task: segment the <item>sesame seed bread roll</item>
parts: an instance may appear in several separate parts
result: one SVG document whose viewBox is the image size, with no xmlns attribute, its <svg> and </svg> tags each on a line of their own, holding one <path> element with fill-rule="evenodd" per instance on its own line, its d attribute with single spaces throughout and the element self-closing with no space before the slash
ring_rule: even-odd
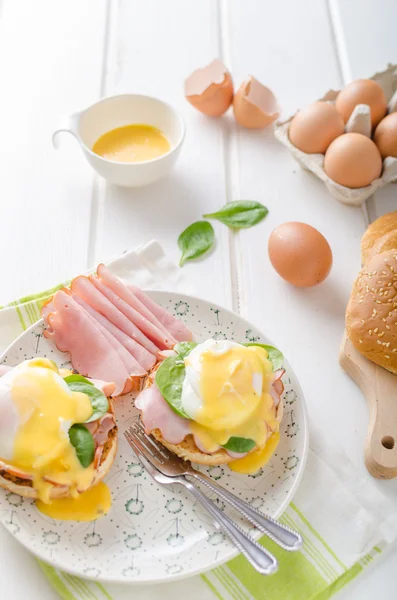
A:
<svg viewBox="0 0 397 600">
<path fill-rule="evenodd" d="M 346 310 L 346 324 L 347 334 L 355 348 L 369 360 L 392 372 L 397 374 L 397 250 L 390 250 L 379 254 L 374 254 L 360 272 L 354 284 L 351 296 Z"/>
<path fill-rule="evenodd" d="M 397 245 L 393 245 L 397 239 L 396 233 L 388 241 L 389 246 L 380 249 L 375 247 L 381 238 L 387 234 L 397 231 L 397 211 L 388 213 L 380 217 L 370 224 L 363 236 L 361 242 L 361 253 L 362 265 L 364 265 L 368 262 L 375 252 L 384 251 L 387 249 L 392 249 L 397 248 Z"/>
</svg>

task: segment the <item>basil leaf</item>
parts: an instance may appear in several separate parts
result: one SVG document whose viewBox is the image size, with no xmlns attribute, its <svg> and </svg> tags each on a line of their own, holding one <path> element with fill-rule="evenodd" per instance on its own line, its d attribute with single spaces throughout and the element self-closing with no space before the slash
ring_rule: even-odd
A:
<svg viewBox="0 0 397 600">
<path fill-rule="evenodd" d="M 95 444 L 93 436 L 83 424 L 74 424 L 69 431 L 69 438 L 72 445 L 75 448 L 77 456 L 82 466 L 86 469 L 91 464 L 94 459 L 95 449 Z"/>
<path fill-rule="evenodd" d="M 72 391 L 86 394 L 89 398 L 93 409 L 93 414 L 85 421 L 88 423 L 97 420 L 108 412 L 109 408 L 108 400 L 104 394 L 85 378 L 79 375 L 72 375 L 65 378 L 65 381 Z"/>
<path fill-rule="evenodd" d="M 196 342 L 191 341 L 189 342 L 180 342 L 174 346 L 173 350 L 183 359 L 197 346 Z"/>
<path fill-rule="evenodd" d="M 233 452 L 240 453 L 244 453 L 248 452 L 253 449 L 256 445 L 252 439 L 248 439 L 239 437 L 230 437 L 227 443 L 222 446 L 224 448 Z"/>
<path fill-rule="evenodd" d="M 68 384 L 71 382 L 76 382 L 74 381 L 82 382 L 86 383 L 90 385 L 93 385 L 93 383 L 83 376 L 82 376 L 78 374 L 73 374 L 64 378 L 64 381 Z"/>
<path fill-rule="evenodd" d="M 186 261 L 195 259 L 199 257 L 209 250 L 214 245 L 215 236 L 213 228 L 211 224 L 205 221 L 198 221 L 186 228 L 180 235 L 178 239 L 178 245 L 182 252 L 182 255 L 180 261 L 180 266 L 184 265 Z"/>
<path fill-rule="evenodd" d="M 265 349 L 268 354 L 268 359 L 272 362 L 273 366 L 273 371 L 277 371 L 279 369 L 283 366 L 284 357 L 280 350 L 272 346 L 259 343 L 245 343 L 242 345 L 249 346 L 258 346 Z"/>
<path fill-rule="evenodd" d="M 179 356 L 174 356 L 166 359 L 162 362 L 156 373 L 155 382 L 161 394 L 174 411 L 180 416 L 186 418 L 190 418 L 183 410 L 181 401 L 182 387 L 185 376 L 185 367 L 183 359 Z"/>
<path fill-rule="evenodd" d="M 260 203 L 253 201 L 235 201 L 228 203 L 217 212 L 203 215 L 204 218 L 217 219 L 229 227 L 235 229 L 252 227 L 266 217 L 268 213 L 268 209 Z"/>
</svg>

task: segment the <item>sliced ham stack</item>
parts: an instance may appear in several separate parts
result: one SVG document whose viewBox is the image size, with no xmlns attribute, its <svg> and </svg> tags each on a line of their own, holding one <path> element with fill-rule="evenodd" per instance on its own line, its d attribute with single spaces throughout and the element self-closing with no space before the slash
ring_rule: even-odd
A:
<svg viewBox="0 0 397 600">
<path fill-rule="evenodd" d="M 159 359 L 179 341 L 187 341 L 192 339 L 192 334 L 184 324 L 166 311 L 136 286 L 125 284 L 104 265 L 100 264 L 96 274 L 88 277 L 80 276 L 73 280 L 70 287 L 57 291 L 54 295 L 42 308 L 41 314 L 47 327 L 43 334 L 54 341 L 59 350 L 70 353 L 73 367 L 82 375 L 114 382 L 115 386 L 114 395 L 140 391 L 145 377 Z"/>
</svg>

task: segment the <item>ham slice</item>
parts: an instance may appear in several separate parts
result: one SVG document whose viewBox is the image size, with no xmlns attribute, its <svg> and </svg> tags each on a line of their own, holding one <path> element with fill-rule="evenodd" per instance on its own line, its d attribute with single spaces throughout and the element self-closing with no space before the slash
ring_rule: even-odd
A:
<svg viewBox="0 0 397 600">
<path fill-rule="evenodd" d="M 112 382 L 107 382 L 97 379 L 88 378 L 96 388 L 100 390 L 106 397 L 108 397 L 112 396 L 116 388 L 116 385 Z"/>
<path fill-rule="evenodd" d="M 121 330 L 100 313 L 94 309 L 76 294 L 72 293 L 72 296 L 78 304 L 84 308 L 87 312 L 116 338 L 136 360 L 145 372 L 151 369 L 155 363 L 156 357 Z"/>
<path fill-rule="evenodd" d="M 108 439 L 108 435 L 110 431 L 114 428 L 116 424 L 114 416 L 110 413 L 107 413 L 98 420 L 90 423 L 85 423 L 84 425 L 90 432 L 93 436 L 97 445 L 100 446 L 104 445 Z"/>
<path fill-rule="evenodd" d="M 282 377 L 285 373 L 285 369 L 279 369 L 273 373 L 274 378 L 270 387 L 269 392 L 273 399 L 276 407 L 279 405 L 282 395 L 284 391 L 284 385 L 282 381 Z"/>
<path fill-rule="evenodd" d="M 160 429 L 164 439 L 170 443 L 175 444 L 182 442 L 185 437 L 190 433 L 189 420 L 181 417 L 174 412 L 162 396 L 155 383 L 144 389 L 135 400 L 135 407 L 142 411 L 142 420 L 144 424 L 146 433 L 148 434 L 155 429 Z"/>
<path fill-rule="evenodd" d="M 153 300 L 144 292 L 136 286 L 126 282 L 126 286 L 129 290 L 158 320 L 173 337 L 178 341 L 190 341 L 194 338 L 191 332 L 184 323 L 169 313 L 162 307 Z"/>
<path fill-rule="evenodd" d="M 87 315 L 92 322 L 104 336 L 108 341 L 115 349 L 119 355 L 129 374 L 138 376 L 142 376 L 146 375 L 146 371 L 143 368 L 138 362 L 116 338 L 113 334 L 91 315 L 89 311 L 87 311 Z M 82 306 L 76 297 L 72 294 L 73 299 Z"/>
<path fill-rule="evenodd" d="M 165 334 L 167 338 L 171 338 L 173 346 L 176 342 L 176 339 L 172 339 L 172 336 L 166 328 L 156 317 L 127 287 L 124 283 L 107 268 L 104 264 L 100 264 L 97 269 L 97 274 L 103 283 L 114 292 L 132 308 L 154 325 L 154 326 Z"/>
<path fill-rule="evenodd" d="M 138 327 L 133 323 L 110 302 L 93 284 L 86 276 L 79 276 L 72 281 L 71 288 L 73 292 L 88 303 L 93 308 L 104 316 L 117 327 L 123 331 L 130 337 L 143 346 L 150 352 L 156 356 L 159 348 L 140 331 Z"/>
<path fill-rule="evenodd" d="M 143 316 L 128 304 L 115 292 L 111 289 L 99 278 L 95 276 L 90 276 L 90 280 L 97 289 L 126 317 L 161 350 L 174 348 L 173 347 L 177 341 L 168 334 L 159 329 L 150 321 Z"/>
<path fill-rule="evenodd" d="M 118 395 L 122 393 L 130 374 L 121 360 L 119 354 L 97 327 L 92 318 L 75 302 L 73 298 L 62 290 L 58 290 L 53 297 L 54 312 L 46 316 L 52 331 L 45 331 L 45 336 L 53 339 L 60 351 L 69 352 L 73 366 L 80 374 L 94 378 L 103 379 L 114 382 L 116 387 L 114 394 Z"/>
</svg>

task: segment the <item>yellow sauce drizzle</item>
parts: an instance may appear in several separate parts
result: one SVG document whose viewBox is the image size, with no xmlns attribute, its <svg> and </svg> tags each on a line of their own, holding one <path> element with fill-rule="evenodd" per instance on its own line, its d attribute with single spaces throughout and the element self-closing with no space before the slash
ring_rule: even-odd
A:
<svg viewBox="0 0 397 600">
<path fill-rule="evenodd" d="M 45 503 L 39 500 L 35 502 L 38 510 L 47 516 L 54 519 L 61 520 L 85 521 L 86 522 L 95 520 L 107 514 L 111 506 L 111 494 L 107 485 L 101 482 L 95 486 L 84 492 L 76 498 L 67 498 L 53 499 L 50 504 Z"/>
</svg>

